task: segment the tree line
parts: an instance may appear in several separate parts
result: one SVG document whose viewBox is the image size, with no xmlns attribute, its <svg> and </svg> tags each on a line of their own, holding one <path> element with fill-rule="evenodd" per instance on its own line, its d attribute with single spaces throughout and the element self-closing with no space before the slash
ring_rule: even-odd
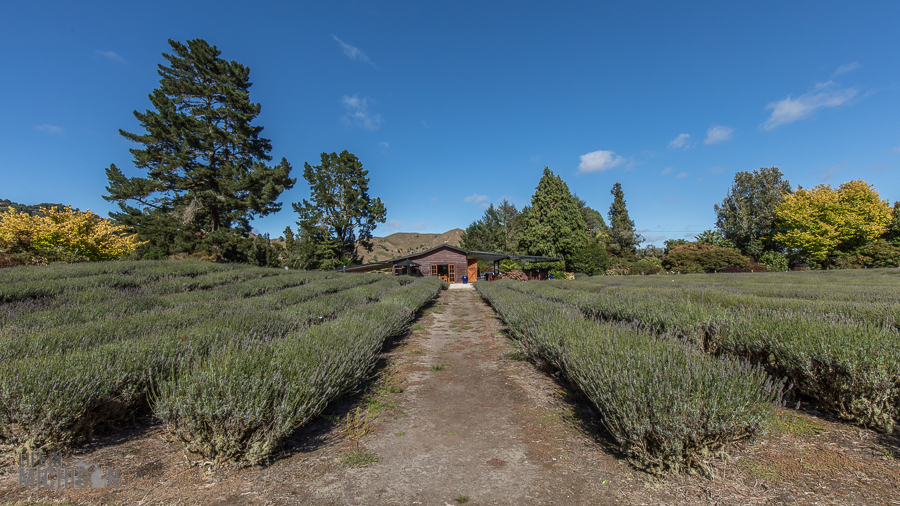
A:
<svg viewBox="0 0 900 506">
<path fill-rule="evenodd" d="M 280 211 L 279 195 L 295 186 L 291 164 L 284 158 L 272 165 L 271 141 L 262 136 L 263 127 L 254 124 L 262 105 L 250 101 L 249 67 L 221 58 L 221 51 L 200 38 L 181 43 L 169 39 L 172 54 L 162 53 L 167 63 L 158 65 L 159 85 L 149 96 L 152 109 L 133 112 L 143 132 L 119 132 L 138 146 L 129 150 L 141 175 L 129 177 L 113 163 L 106 170 L 108 184 L 103 198 L 118 205 L 109 220 L 68 208 L 17 209 L 4 201 L 7 211 L 0 214 L 0 265 L 103 259 L 112 257 L 144 258 L 189 257 L 303 269 L 332 269 L 361 262 L 361 249 L 371 250 L 371 236 L 377 224 L 386 222 L 386 208 L 379 198 L 368 195 L 368 172 L 352 152 L 322 153 L 318 165 L 304 164 L 303 177 L 310 188 L 310 198 L 290 205 L 297 214 L 297 229 L 285 228 L 283 242 L 251 234 L 250 220 Z M 900 201 L 892 207 L 867 183 L 853 180 L 835 188 L 825 185 L 794 190 L 776 166 L 751 172 L 738 172 L 724 201 L 715 205 L 716 227 L 693 238 L 667 240 L 664 248 L 645 246 L 627 211 L 623 189 L 617 181 L 610 190 L 613 200 L 605 217 L 572 192 L 560 177 L 546 167 L 529 204 L 520 210 L 506 200 L 485 210 L 483 217 L 466 227 L 461 246 L 468 250 L 561 257 L 567 270 L 589 274 L 609 273 L 692 272 L 763 266 L 769 269 L 900 266 Z"/>
<path fill-rule="evenodd" d="M 621 184 L 616 182 L 611 190 L 613 200 L 608 212 L 609 226 L 600 212 L 588 206 L 586 202 L 571 191 L 561 177 L 545 167 L 530 204 L 519 210 L 505 198 L 496 208 L 492 204 L 486 209 L 482 218 L 469 225 L 461 236 L 461 246 L 467 250 L 555 257 L 562 258 L 566 269 L 591 275 L 605 272 L 610 265 L 633 262 L 643 239 L 635 230 L 634 222 L 629 217 Z"/>
</svg>

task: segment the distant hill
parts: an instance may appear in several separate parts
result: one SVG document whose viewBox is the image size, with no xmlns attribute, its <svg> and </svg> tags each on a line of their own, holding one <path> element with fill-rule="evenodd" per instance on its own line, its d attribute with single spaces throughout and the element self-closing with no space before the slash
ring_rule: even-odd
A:
<svg viewBox="0 0 900 506">
<path fill-rule="evenodd" d="M 23 212 L 33 216 L 45 216 L 40 210 L 40 208 L 51 208 L 55 206 L 62 208 L 64 204 L 57 204 L 45 203 L 34 205 L 25 205 L 14 202 L 7 199 L 0 199 L 0 213 L 4 213 L 11 208 L 19 212 Z"/>
<path fill-rule="evenodd" d="M 373 237 L 372 242 L 373 247 L 371 252 L 360 249 L 363 263 L 369 263 L 407 255 L 427 250 L 445 243 L 459 248 L 461 235 L 464 231 L 458 228 L 440 234 L 412 233 L 396 233 L 383 237 Z"/>
</svg>

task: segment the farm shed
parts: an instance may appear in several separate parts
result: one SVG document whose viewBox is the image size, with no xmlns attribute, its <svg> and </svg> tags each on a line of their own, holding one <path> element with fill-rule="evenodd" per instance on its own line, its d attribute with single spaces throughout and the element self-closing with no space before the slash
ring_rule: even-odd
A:
<svg viewBox="0 0 900 506">
<path fill-rule="evenodd" d="M 456 283 L 461 282 L 464 275 L 471 281 L 477 280 L 479 274 L 477 265 L 478 261 L 494 262 L 495 272 L 499 271 L 499 261 L 506 259 L 519 260 L 525 262 L 542 262 L 559 261 L 561 258 L 469 251 L 448 244 L 444 244 L 425 251 L 409 255 L 363 265 L 347 267 L 345 272 L 364 272 L 389 268 L 394 275 L 431 276 L 436 276 L 450 283 Z M 529 279 L 541 279 L 540 273 L 533 269 L 534 273 L 529 274 Z"/>
</svg>

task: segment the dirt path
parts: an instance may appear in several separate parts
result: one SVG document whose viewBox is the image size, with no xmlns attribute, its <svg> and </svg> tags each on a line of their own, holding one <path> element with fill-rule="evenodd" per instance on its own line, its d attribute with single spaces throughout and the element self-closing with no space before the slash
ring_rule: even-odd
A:
<svg viewBox="0 0 900 506">
<path fill-rule="evenodd" d="M 363 504 L 453 504 L 466 499 L 479 504 L 566 504 L 592 502 L 611 504 L 617 502 L 600 485 L 611 477 L 599 471 L 591 472 L 570 448 L 562 448 L 554 442 L 553 433 L 541 434 L 529 429 L 528 410 L 535 408 L 515 370 L 502 356 L 511 350 L 493 311 L 471 289 L 444 292 L 434 311 L 423 320 L 424 332 L 414 345 L 424 351 L 412 365 L 405 386 L 400 408 L 407 415 L 381 422 L 376 436 L 363 443 L 382 459 L 375 465 L 326 476 L 315 488 L 314 496 L 319 500 Z M 548 440 L 531 439 L 532 435 Z"/>
<path fill-rule="evenodd" d="M 378 369 L 378 377 L 363 393 L 331 406 L 323 417 L 300 431 L 267 466 L 246 469 L 212 465 L 185 453 L 163 427 L 149 418 L 99 440 L 68 457 L 123 470 L 120 490 L 54 490 L 17 488 L 15 467 L 0 461 L 0 504 L 34 501 L 58 502 L 64 499 L 80 504 L 210 504 L 214 505 L 275 504 L 412 504 L 435 505 L 480 504 L 629 504 L 728 504 L 900 504 L 900 440 L 843 424 L 813 411 L 782 410 L 773 434 L 753 444 L 734 447 L 731 460 L 708 462 L 713 477 L 673 476 L 661 481 L 631 467 L 617 454 L 595 425 L 597 417 L 583 399 L 536 365 L 520 360 L 496 313 L 471 290 L 444 291 L 413 327 L 411 332 L 388 343 Z"/>
</svg>

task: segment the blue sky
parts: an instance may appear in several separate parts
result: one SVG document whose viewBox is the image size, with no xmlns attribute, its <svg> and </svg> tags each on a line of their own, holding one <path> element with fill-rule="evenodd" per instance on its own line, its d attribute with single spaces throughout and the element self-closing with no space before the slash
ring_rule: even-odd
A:
<svg viewBox="0 0 900 506">
<path fill-rule="evenodd" d="M 254 221 L 255 227 L 276 237 L 297 219 L 289 204 L 309 197 L 302 175 L 303 162 L 318 164 L 320 153 L 347 150 L 358 156 L 370 174 L 370 193 L 386 202 L 388 222 L 378 227 L 377 236 L 399 231 L 441 232 L 472 223 L 488 204 L 508 198 L 520 208 L 528 203 L 545 165 L 562 177 L 577 194 L 605 216 L 611 202 L 610 187 L 621 181 L 630 215 L 648 240 L 687 237 L 714 226 L 713 205 L 726 197 L 735 172 L 777 165 L 794 187 L 862 179 L 873 184 L 883 200 L 900 201 L 900 3 L 896 2 L 664 2 L 232 2 L 34 2 L 7 2 L 0 8 L 3 120 L 0 124 L 0 197 L 23 203 L 62 202 L 105 215 L 116 207 L 100 198 L 107 183 L 104 170 L 113 162 L 129 175 L 138 175 L 128 149 L 133 146 L 117 130 L 140 132 L 132 111 L 150 108 L 147 96 L 158 84 L 157 66 L 169 50 L 166 40 L 204 39 L 251 69 L 251 99 L 263 106 L 256 122 L 272 142 L 275 161 L 285 156 L 294 168 L 295 188 L 282 194 L 283 211 Z"/>
</svg>

